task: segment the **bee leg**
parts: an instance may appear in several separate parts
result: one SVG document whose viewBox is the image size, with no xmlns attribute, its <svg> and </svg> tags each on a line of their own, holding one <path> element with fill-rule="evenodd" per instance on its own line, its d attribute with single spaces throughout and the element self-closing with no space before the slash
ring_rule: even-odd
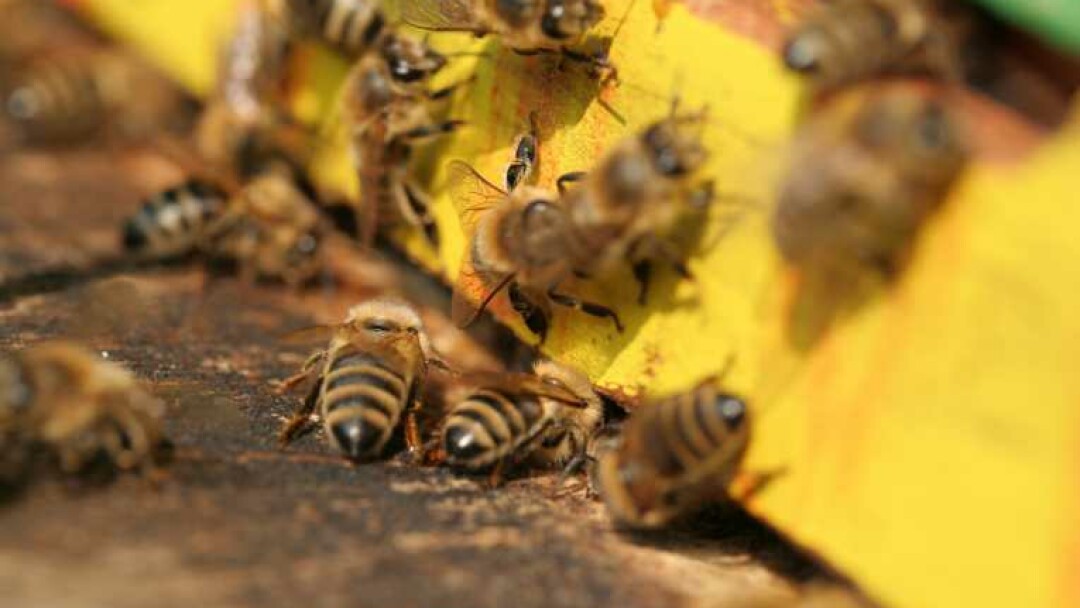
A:
<svg viewBox="0 0 1080 608">
<path fill-rule="evenodd" d="M 443 99 L 451 95 L 456 89 L 473 83 L 476 79 L 475 75 L 442 88 L 426 92 L 427 99 L 435 101 Z"/>
<path fill-rule="evenodd" d="M 326 351 L 317 351 L 306 359 L 299 372 L 281 381 L 275 389 L 275 394 L 282 394 L 291 390 L 310 377 L 312 371 L 316 365 L 322 361 L 326 354 Z"/>
<path fill-rule="evenodd" d="M 463 120 L 452 119 L 436 123 L 421 126 L 407 131 L 397 136 L 405 140 L 415 140 L 450 133 L 466 124 Z"/>
<path fill-rule="evenodd" d="M 502 485 L 504 480 L 503 477 L 503 472 L 506 459 L 504 458 L 497 461 L 493 467 L 488 477 L 486 484 L 488 488 L 492 490 L 496 489 Z"/>
<path fill-rule="evenodd" d="M 565 173 L 558 177 L 556 183 L 560 195 L 564 195 L 567 190 L 567 184 L 581 181 L 587 176 L 587 172 L 579 171 Z"/>
<path fill-rule="evenodd" d="M 640 306 L 646 305 L 652 270 L 652 262 L 649 260 L 642 260 L 632 264 L 633 274 L 639 285 L 637 301 Z"/>
<path fill-rule="evenodd" d="M 404 182 L 401 186 L 404 201 L 410 212 L 409 217 L 413 217 L 428 241 L 434 249 L 438 250 L 440 241 L 437 224 L 431 214 L 428 200 L 417 187 L 409 182 Z"/>
<path fill-rule="evenodd" d="M 307 395 L 279 433 L 278 438 L 279 446 L 284 447 L 293 441 L 303 431 L 311 424 L 310 418 L 315 409 L 321 387 L 319 383 L 315 383 Z"/>
<path fill-rule="evenodd" d="M 419 427 L 416 408 L 414 408 L 406 413 L 405 426 L 405 440 L 407 448 L 414 461 L 419 462 L 425 462 L 426 447 L 423 443 Z"/>
<path fill-rule="evenodd" d="M 577 51 L 564 47 L 560 51 L 562 57 L 580 63 L 587 64 L 590 75 L 600 81 L 601 85 L 617 84 L 620 82 L 617 68 L 611 62 L 606 51 L 602 51 L 590 54 Z"/>
<path fill-rule="evenodd" d="M 421 466 L 440 466 L 446 462 L 446 453 L 440 444 L 440 438 L 435 438 L 424 445 L 423 450 L 423 456 L 420 462 Z"/>
<path fill-rule="evenodd" d="M 561 294 L 551 290 L 547 294 L 554 303 L 581 311 L 592 316 L 611 319 L 614 324 L 617 331 L 621 333 L 624 328 L 618 316 L 613 309 L 599 304 L 582 300 L 565 294 Z"/>
</svg>

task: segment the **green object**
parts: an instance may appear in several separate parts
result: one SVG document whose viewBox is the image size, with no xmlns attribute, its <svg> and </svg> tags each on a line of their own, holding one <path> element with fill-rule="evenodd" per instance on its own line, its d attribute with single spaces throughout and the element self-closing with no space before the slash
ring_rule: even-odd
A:
<svg viewBox="0 0 1080 608">
<path fill-rule="evenodd" d="M 1042 39 L 1075 55 L 1080 55 L 1080 0 L 972 0 L 1003 18 L 1038 36 Z"/>
</svg>

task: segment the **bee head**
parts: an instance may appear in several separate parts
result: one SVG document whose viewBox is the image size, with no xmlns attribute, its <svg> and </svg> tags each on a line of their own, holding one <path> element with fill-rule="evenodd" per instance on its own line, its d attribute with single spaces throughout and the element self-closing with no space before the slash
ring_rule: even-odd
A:
<svg viewBox="0 0 1080 608">
<path fill-rule="evenodd" d="M 703 121 L 704 113 L 692 115 L 677 115 L 673 113 L 669 118 L 652 124 L 642 134 L 642 140 L 656 171 L 665 176 L 674 178 L 690 174 L 704 164 L 707 155 L 697 127 Z"/>
<path fill-rule="evenodd" d="M 570 39 L 579 37 L 602 20 L 604 16 L 604 10 L 602 5 L 594 0 L 548 0 L 541 19 L 541 29 L 546 36 L 556 40 Z M 537 4 L 526 0 L 500 0 L 500 4 L 504 2 L 511 4 Z"/>
<path fill-rule="evenodd" d="M 401 83 L 412 83 L 424 80 L 432 76 L 446 65 L 447 61 L 446 57 L 435 51 L 420 40 L 401 36 L 388 36 L 384 42 L 381 51 L 382 56 L 387 65 L 394 80 Z"/>
<path fill-rule="evenodd" d="M 375 338 L 404 338 L 417 340 L 425 353 L 431 353 L 431 348 L 422 321 L 414 309 L 403 301 L 391 299 L 377 299 L 366 301 L 351 308 L 345 321 L 358 331 Z"/>
</svg>

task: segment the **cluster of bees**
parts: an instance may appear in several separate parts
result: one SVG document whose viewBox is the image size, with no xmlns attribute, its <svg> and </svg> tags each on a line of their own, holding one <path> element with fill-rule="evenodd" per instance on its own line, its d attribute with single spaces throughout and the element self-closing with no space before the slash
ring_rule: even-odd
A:
<svg viewBox="0 0 1080 608">
<path fill-rule="evenodd" d="M 486 1 L 269 0 L 246 5 L 221 60 L 218 83 L 196 126 L 192 152 L 174 141 L 166 147 L 201 174 L 151 197 L 123 228 L 122 244 L 130 255 L 158 259 L 195 254 L 234 262 L 242 275 L 304 286 L 325 271 L 329 238 L 370 246 L 387 227 L 408 226 L 438 246 L 439 236 L 426 193 L 409 170 L 411 152 L 422 142 L 454 132 L 463 122 L 440 118 L 436 106 L 458 89 L 430 84 L 451 59 L 394 22 L 428 30 L 498 36 L 506 49 L 520 54 L 552 54 L 610 86 L 617 86 L 616 67 L 592 41 L 596 26 L 609 16 L 602 0 Z M 620 425 L 605 419 L 605 401 L 582 372 L 550 360 L 538 361 L 531 373 L 485 373 L 457 370 L 434 350 L 416 311 L 403 301 L 376 298 L 353 307 L 342 323 L 313 330 L 328 340 L 280 389 L 304 388 L 304 396 L 279 435 L 285 445 L 310 428 L 317 413 L 331 448 L 354 461 L 382 458 L 392 437 L 400 433 L 415 463 L 489 472 L 496 484 L 509 466 L 561 467 L 565 476 L 586 469 L 588 491 L 601 494 L 615 520 L 634 527 L 659 527 L 711 500 L 724 500 L 750 443 L 751 418 L 747 400 L 725 388 L 724 373 L 705 379 L 688 392 L 642 404 Z M 787 67 L 805 76 L 817 102 L 793 149 L 790 173 L 780 186 L 771 229 L 781 256 L 799 272 L 814 274 L 853 268 L 889 276 L 898 274 L 920 228 L 965 167 L 969 152 L 946 88 L 871 87 L 867 82 L 889 74 L 914 73 L 952 85 L 963 76 L 964 43 L 976 28 L 963 9 L 945 0 L 840 0 L 823 5 L 792 32 L 782 54 Z M 715 193 L 702 132 L 707 112 L 673 105 L 670 111 L 607 150 L 590 171 L 562 174 L 552 189 L 535 185 L 541 138 L 535 123 L 517 138 L 498 185 L 461 160 L 449 164 L 450 192 L 471 243 L 452 300 L 451 318 L 467 327 L 500 295 L 542 342 L 557 305 L 623 325 L 613 308 L 567 294 L 560 285 L 571 277 L 589 279 L 628 265 L 639 284 L 639 301 L 646 302 L 653 268 L 659 262 L 688 277 L 685 257 L 670 235 L 677 220 L 707 209 Z M 66 471 L 76 471 L 95 453 L 123 470 L 152 463 L 162 441 L 160 405 L 121 370 L 71 345 L 43 345 L 0 360 L 0 434 L 10 455 L 27 442 L 48 445 Z M 351 206 L 356 231 L 343 234 L 304 175 L 309 135 L 283 112 L 280 95 L 290 45 L 303 40 L 321 42 L 353 63 L 342 92 L 361 197 Z M 9 117 L 31 132 L 28 107 L 38 107 L 35 122 L 62 122 L 85 93 L 89 105 L 108 107 L 106 87 L 77 89 L 74 64 L 62 75 L 35 73 L 41 84 L 17 86 L 8 99 Z M 435 429 L 421 429 L 427 379 L 433 373 L 451 378 L 447 412 Z M 852 101 L 839 90 L 868 87 Z"/>
</svg>

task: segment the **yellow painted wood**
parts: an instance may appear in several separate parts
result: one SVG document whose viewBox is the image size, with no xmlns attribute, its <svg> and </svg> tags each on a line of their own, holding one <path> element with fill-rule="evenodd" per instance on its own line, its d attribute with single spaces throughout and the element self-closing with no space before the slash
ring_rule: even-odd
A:
<svg viewBox="0 0 1080 608">
<path fill-rule="evenodd" d="M 674 91 L 686 106 L 708 104 L 712 118 L 705 139 L 713 154 L 710 167 L 723 193 L 755 198 L 759 205 L 735 207 L 740 219 L 729 232 L 720 228 L 734 208 L 717 205 L 692 248 L 693 283 L 662 273 L 649 309 L 636 307 L 629 274 L 570 286 L 573 292 L 617 305 L 629 331 L 617 335 L 607 323 L 571 313 L 558 315 L 545 352 L 583 367 L 603 386 L 631 394 L 679 391 L 721 368 L 729 354 L 737 357 L 731 384 L 752 397 L 757 419 L 749 469 L 784 472 L 750 506 L 785 532 L 835 563 L 889 605 L 917 607 L 1080 607 L 1080 376 L 1070 372 L 1080 358 L 1080 279 L 1076 171 L 1080 164 L 1080 120 L 1019 165 L 978 161 L 926 232 L 903 279 L 830 327 L 812 349 L 793 347 L 788 322 L 794 285 L 781 267 L 766 231 L 767 209 L 799 107 L 800 88 L 763 46 L 675 7 L 659 34 L 647 2 L 636 4 L 612 50 L 624 84 L 600 95 L 571 67 L 559 72 L 549 59 L 511 55 L 495 41 L 436 35 L 431 40 L 439 49 L 483 51 L 487 57 L 456 59 L 439 84 L 475 73 L 476 81 L 452 101 L 446 113 L 469 121 L 469 128 L 422 153 L 419 168 L 429 174 L 445 245 L 437 258 L 414 236 L 407 246 L 429 269 L 454 277 L 465 245 L 443 183 L 445 160 L 462 157 L 495 179 L 508 159 L 510 143 L 532 109 L 542 116 L 541 185 L 565 171 L 584 169 L 612 142 L 666 112 Z M 94 17 L 201 92 L 209 84 L 214 43 L 225 29 L 235 0 L 82 0 Z M 302 113 L 312 117 L 332 115 L 335 85 L 345 66 L 319 58 L 308 69 L 319 84 L 297 100 Z M 315 169 L 323 181 L 355 194 L 355 185 L 340 147 L 329 146 Z M 629 0 L 609 0 L 610 31 Z"/>
</svg>

